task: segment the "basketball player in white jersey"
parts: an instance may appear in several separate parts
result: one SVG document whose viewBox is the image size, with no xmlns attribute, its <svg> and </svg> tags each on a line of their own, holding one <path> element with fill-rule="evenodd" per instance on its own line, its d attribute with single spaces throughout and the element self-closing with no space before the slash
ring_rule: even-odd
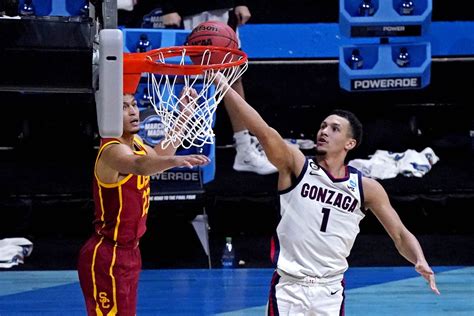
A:
<svg viewBox="0 0 474 316">
<path fill-rule="evenodd" d="M 343 274 L 348 268 L 347 258 L 359 231 L 359 223 L 364 217 L 365 212 L 369 210 L 373 212 L 393 240 L 400 254 L 415 266 L 416 271 L 427 280 L 432 291 L 439 294 L 433 272 L 426 260 L 419 242 L 413 234 L 408 231 L 391 205 L 386 191 L 376 180 L 363 177 L 359 171 L 344 164 L 346 154 L 360 144 L 362 132 L 362 125 L 352 112 L 337 110 L 324 119 L 319 128 L 316 141 L 316 156 L 308 159 L 296 146 L 287 144 L 277 131 L 267 125 L 260 115 L 231 88 L 225 96 L 226 106 L 231 106 L 254 135 L 258 138 L 271 162 L 277 167 L 279 172 L 278 187 L 280 195 L 281 219 L 277 228 L 277 237 L 272 242 L 272 257 L 277 266 L 272 280 L 267 310 L 268 315 L 344 315 L 344 287 Z M 227 84 L 223 78 L 216 80 L 217 84 Z"/>
</svg>

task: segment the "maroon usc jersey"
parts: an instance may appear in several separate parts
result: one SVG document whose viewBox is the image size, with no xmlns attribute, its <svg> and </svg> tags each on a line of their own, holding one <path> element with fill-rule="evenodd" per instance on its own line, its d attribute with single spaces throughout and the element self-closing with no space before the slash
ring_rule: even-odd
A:
<svg viewBox="0 0 474 316">
<path fill-rule="evenodd" d="M 95 205 L 95 217 L 94 222 L 95 232 L 83 246 L 80 251 L 78 262 L 78 272 L 81 288 L 83 292 L 88 315 L 136 315 L 137 292 L 139 276 L 142 262 L 138 242 L 145 232 L 147 214 L 149 206 L 149 176 L 126 175 L 122 180 L 116 183 L 108 184 L 102 183 L 95 174 L 93 185 L 93 190 Z M 134 143 L 134 154 L 139 155 L 147 155 L 143 143 L 136 137 Z M 96 162 L 106 146 L 121 143 L 115 139 L 104 139 L 101 143 Z"/>
<path fill-rule="evenodd" d="M 95 218 L 94 222 L 95 230 L 99 236 L 103 236 L 110 241 L 116 242 L 118 246 L 122 246 L 127 247 L 136 245 L 140 238 L 146 232 L 146 221 L 149 205 L 150 187 L 149 185 L 150 177 L 130 174 L 117 183 L 110 184 L 102 183 L 98 178 L 94 168 L 93 192 L 95 205 Z M 138 138 L 134 138 L 134 153 L 137 155 L 146 155 L 146 151 L 142 142 Z M 120 143 L 117 139 L 103 139 L 97 157 L 96 164 L 102 152 L 107 146 Z"/>
</svg>

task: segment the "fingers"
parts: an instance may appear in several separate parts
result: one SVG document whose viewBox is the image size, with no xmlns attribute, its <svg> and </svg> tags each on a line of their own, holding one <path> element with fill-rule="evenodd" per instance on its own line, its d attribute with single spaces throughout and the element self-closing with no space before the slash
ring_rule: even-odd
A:
<svg viewBox="0 0 474 316">
<path fill-rule="evenodd" d="M 200 165 L 205 165 L 209 163 L 210 161 L 210 160 L 207 156 L 203 155 L 195 155 L 197 160 L 198 160 Z"/>
<path fill-rule="evenodd" d="M 437 294 L 440 295 L 440 291 L 438 289 L 436 284 L 434 272 L 433 273 L 432 269 L 425 265 L 416 265 L 415 270 L 419 273 L 427 280 L 432 291 Z"/>
<path fill-rule="evenodd" d="M 199 97 L 198 96 L 197 91 L 193 88 L 188 86 L 184 86 L 180 93 L 180 98 L 184 97 L 189 96 L 193 98 Z"/>
<path fill-rule="evenodd" d="M 180 97 L 179 97 L 182 105 L 186 105 L 190 103 L 191 101 L 196 99 L 198 98 L 198 94 L 196 90 L 193 88 L 189 87 L 185 87 L 181 90 L 180 95 Z"/>
<path fill-rule="evenodd" d="M 225 88 L 227 88 L 228 84 L 228 81 L 224 74 L 220 73 L 222 72 L 217 72 L 216 71 L 215 76 L 213 79 L 214 84 L 219 87 L 222 86 Z"/>
<path fill-rule="evenodd" d="M 438 295 L 440 295 L 440 292 L 437 287 L 434 274 L 431 270 L 431 272 L 425 273 L 424 272 L 423 277 L 427 280 L 432 291 Z"/>
<path fill-rule="evenodd" d="M 184 161 L 184 166 L 182 167 L 185 167 L 192 168 L 193 166 L 191 163 L 185 160 Z"/>
<path fill-rule="evenodd" d="M 194 166 L 202 166 L 207 164 L 211 161 L 210 160 L 207 156 L 203 155 L 190 155 L 186 156 L 183 156 L 183 165 L 191 168 Z"/>
<path fill-rule="evenodd" d="M 238 6 L 236 7 L 235 7 L 234 11 L 237 18 L 238 25 L 242 25 L 246 23 L 250 18 L 251 16 L 251 14 L 247 6 Z"/>
<path fill-rule="evenodd" d="M 189 95 L 193 98 L 197 98 L 198 96 L 198 95 L 197 91 L 193 88 L 189 88 Z"/>
<path fill-rule="evenodd" d="M 438 295 L 440 295 L 440 292 L 437 287 L 434 277 L 434 275 L 432 275 L 432 278 L 430 278 L 429 284 L 432 291 Z"/>
</svg>

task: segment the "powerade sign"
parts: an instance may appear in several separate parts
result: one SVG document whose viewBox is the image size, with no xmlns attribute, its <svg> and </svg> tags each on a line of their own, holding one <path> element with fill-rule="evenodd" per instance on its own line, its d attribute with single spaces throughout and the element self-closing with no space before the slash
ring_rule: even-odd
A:
<svg viewBox="0 0 474 316">
<path fill-rule="evenodd" d="M 139 134 L 147 145 L 154 147 L 164 138 L 166 132 L 165 130 L 165 126 L 162 122 L 160 116 L 156 115 L 151 115 L 147 116 L 141 121 Z"/>
<path fill-rule="evenodd" d="M 422 29 L 421 25 L 374 25 L 370 26 L 351 26 L 351 37 L 385 37 L 408 36 L 422 36 Z"/>
<path fill-rule="evenodd" d="M 162 173 L 151 175 L 150 180 L 151 195 L 150 198 L 153 201 L 191 201 L 203 198 L 202 179 L 201 181 L 202 171 L 198 168 L 188 169 L 174 168 Z"/>
<path fill-rule="evenodd" d="M 417 89 L 421 88 L 421 77 L 406 77 L 402 78 L 381 78 L 351 79 L 351 90 L 354 91 L 385 90 L 410 89 Z"/>
</svg>

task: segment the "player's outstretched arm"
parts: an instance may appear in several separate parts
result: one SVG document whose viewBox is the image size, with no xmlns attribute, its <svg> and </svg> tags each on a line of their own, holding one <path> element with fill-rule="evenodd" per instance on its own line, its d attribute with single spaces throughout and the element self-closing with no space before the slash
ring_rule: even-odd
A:
<svg viewBox="0 0 474 316">
<path fill-rule="evenodd" d="M 386 192 L 380 183 L 373 179 L 363 178 L 363 184 L 365 207 L 371 210 L 381 223 L 394 242 L 399 253 L 415 266 L 416 271 L 422 275 L 427 280 L 432 291 L 437 294 L 440 294 L 436 284 L 434 273 L 427 262 L 420 244 L 416 237 L 405 227 L 397 213 L 393 208 L 390 203 L 388 196 Z"/>
<path fill-rule="evenodd" d="M 224 100 L 226 108 L 232 108 L 232 110 L 244 124 L 252 134 L 257 137 L 265 152 L 269 160 L 281 173 L 286 171 L 295 173 L 300 171 L 305 159 L 303 154 L 296 148 L 287 144 L 278 132 L 267 124 L 258 112 L 252 107 L 232 88 L 228 87 L 228 91 L 225 95 Z M 223 79 L 216 84 L 228 84 Z M 219 77 L 216 81 L 220 80 Z"/>
<path fill-rule="evenodd" d="M 203 155 L 164 156 L 161 156 L 156 153 L 148 146 L 146 146 L 148 154 L 141 156 L 135 155 L 131 149 L 127 146 L 122 144 L 112 145 L 104 152 L 99 162 L 108 168 L 122 174 L 150 175 L 163 172 L 174 167 L 185 167 L 202 166 L 209 163 L 209 158 Z"/>
</svg>

